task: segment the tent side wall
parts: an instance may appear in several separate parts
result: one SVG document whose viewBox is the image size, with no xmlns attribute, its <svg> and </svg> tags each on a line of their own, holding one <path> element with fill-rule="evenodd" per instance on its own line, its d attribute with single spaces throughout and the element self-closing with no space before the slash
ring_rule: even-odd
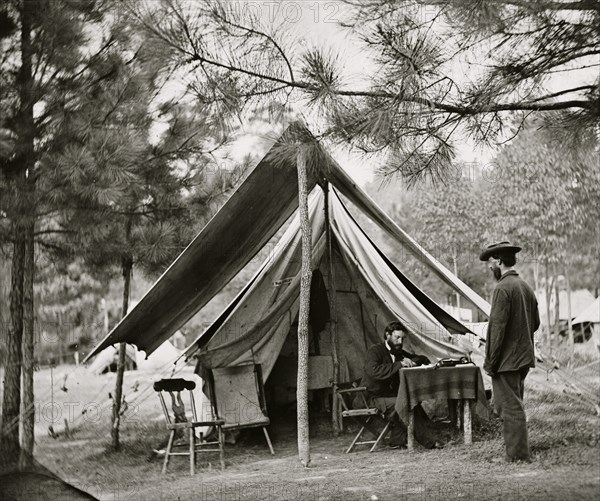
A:
<svg viewBox="0 0 600 501">
<path fill-rule="evenodd" d="M 109 372 L 116 372 L 119 351 L 116 347 L 110 346 L 100 352 L 90 364 L 88 365 L 87 370 L 94 375 L 100 375 Z M 135 370 L 138 368 L 137 363 L 137 351 L 135 347 L 131 345 L 126 345 L 125 370 Z"/>
</svg>

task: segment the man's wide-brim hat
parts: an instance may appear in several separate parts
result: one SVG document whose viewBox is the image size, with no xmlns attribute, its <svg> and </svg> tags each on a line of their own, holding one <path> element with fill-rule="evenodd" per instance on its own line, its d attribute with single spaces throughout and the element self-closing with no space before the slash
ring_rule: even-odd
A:
<svg viewBox="0 0 600 501">
<path fill-rule="evenodd" d="M 495 255 L 506 253 L 511 253 L 515 254 L 521 251 L 521 247 L 513 245 L 507 241 L 496 243 L 488 245 L 482 253 L 480 254 L 479 259 L 482 261 L 487 261 L 491 257 Z"/>
</svg>

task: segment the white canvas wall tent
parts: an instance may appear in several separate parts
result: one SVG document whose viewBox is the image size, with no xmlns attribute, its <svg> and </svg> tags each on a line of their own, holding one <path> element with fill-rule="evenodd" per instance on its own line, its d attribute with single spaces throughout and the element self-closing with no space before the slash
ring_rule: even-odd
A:
<svg viewBox="0 0 600 501">
<path fill-rule="evenodd" d="M 588 289 L 571 290 L 570 297 L 570 312 L 569 309 L 569 296 L 566 290 L 560 290 L 558 298 L 559 310 L 559 319 L 561 323 L 561 328 L 565 329 L 570 314 L 572 319 L 574 319 L 594 302 L 594 296 Z M 548 315 L 545 292 L 543 290 L 535 292 L 538 300 L 541 325 L 546 327 Z M 556 314 L 556 300 L 555 291 L 552 290 L 549 307 L 550 309 L 550 317 L 551 323 L 554 323 Z"/>
<path fill-rule="evenodd" d="M 362 373 L 365 353 L 369 346 L 381 340 L 385 325 L 395 319 L 401 319 L 410 331 L 408 348 L 433 359 L 464 355 L 464 350 L 449 333 L 464 333 L 468 330 L 445 312 L 405 277 L 378 249 L 350 216 L 334 189 L 329 197 L 333 246 L 333 266 L 336 288 L 336 305 L 340 360 L 346 380 L 358 379 Z M 187 355 L 197 353 L 201 364 L 208 368 L 232 366 L 250 363 L 261 363 L 264 375 L 267 379 L 281 354 L 283 358 L 277 379 L 285 378 L 293 387 L 296 329 L 299 301 L 301 237 L 299 220 L 296 216 L 269 259 L 246 288 L 240 293 L 217 320 L 187 351 Z M 330 282 L 329 277 L 329 258 L 326 248 L 326 223 L 324 215 L 324 196 L 320 187 L 316 187 L 311 195 L 309 207 L 313 241 L 313 278 L 311 290 L 311 354 L 318 356 L 331 355 L 332 347 L 326 323 L 329 319 Z"/>
<path fill-rule="evenodd" d="M 594 345 L 600 350 L 600 296 L 592 302 L 582 311 L 575 317 L 572 323 L 573 328 L 576 334 L 579 334 L 579 341 L 584 342 L 591 340 Z"/>
<path fill-rule="evenodd" d="M 469 332 L 467 328 L 442 309 L 405 276 L 374 244 L 350 215 L 342 196 L 377 223 L 398 244 L 407 249 L 462 295 L 489 315 L 489 304 L 422 248 L 377 206 L 348 176 L 335 161 L 318 146 L 321 154 L 310 174 L 310 218 L 313 240 L 313 298 L 320 293 L 320 300 L 312 302 L 313 354 L 327 355 L 331 348 L 328 334 L 323 334 L 330 310 L 325 303 L 335 296 L 340 349 L 350 378 L 360 377 L 364 353 L 369 345 L 380 340 L 386 323 L 395 319 L 403 321 L 410 330 L 408 347 L 431 358 L 463 355 L 472 344 L 462 345 L 457 334 Z M 88 356 L 118 342 L 129 342 L 150 353 L 205 305 L 262 249 L 298 208 L 298 192 L 295 156 L 282 154 L 302 136 L 304 141 L 310 135 L 302 126 L 292 125 L 207 225 L 158 280 L 138 304 Z M 262 364 L 264 379 L 268 378 L 280 353 L 293 341 L 294 322 L 298 312 L 300 252 L 300 225 L 296 215 L 273 252 L 245 287 L 212 324 L 186 351 L 187 356 L 197 354 L 204 367 L 223 367 L 250 362 Z M 333 272 L 336 286 L 335 295 L 329 291 L 329 253 L 326 243 L 326 227 L 331 227 Z M 328 190 L 329 220 L 325 221 L 323 189 Z"/>
<path fill-rule="evenodd" d="M 167 368 L 175 369 L 185 364 L 185 362 L 180 356 L 182 351 L 178 349 L 172 344 L 171 340 L 167 340 L 148 356 L 144 352 L 137 350 L 136 359 L 137 368 L 141 371 L 154 372 Z"/>
<path fill-rule="evenodd" d="M 600 324 L 600 297 L 594 300 L 573 319 L 573 325 L 584 323 L 589 323 Z"/>
</svg>

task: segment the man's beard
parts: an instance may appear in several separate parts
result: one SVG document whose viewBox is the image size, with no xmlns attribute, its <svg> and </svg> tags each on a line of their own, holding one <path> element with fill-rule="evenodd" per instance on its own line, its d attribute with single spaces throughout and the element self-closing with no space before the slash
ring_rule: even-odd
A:
<svg viewBox="0 0 600 501">
<path fill-rule="evenodd" d="M 395 356 L 401 355 L 402 353 L 402 345 L 398 346 L 397 346 L 390 344 L 390 349 L 391 353 Z"/>
<path fill-rule="evenodd" d="M 493 266 L 491 269 L 493 275 L 496 280 L 499 281 L 502 275 L 501 270 L 499 267 Z"/>
</svg>

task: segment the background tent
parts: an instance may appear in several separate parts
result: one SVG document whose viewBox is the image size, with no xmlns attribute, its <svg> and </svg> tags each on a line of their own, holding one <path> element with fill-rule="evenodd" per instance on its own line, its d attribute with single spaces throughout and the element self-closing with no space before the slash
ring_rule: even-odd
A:
<svg viewBox="0 0 600 501">
<path fill-rule="evenodd" d="M 587 289 L 572 290 L 570 294 L 571 312 L 571 319 L 575 318 L 595 301 L 594 295 Z M 569 297 L 566 290 L 559 290 L 559 319 L 561 323 L 566 325 L 569 317 L 569 309 L 568 305 Z M 546 325 L 548 313 L 546 307 L 546 300 L 544 290 L 536 292 L 540 313 L 541 325 Z M 553 289 L 550 299 L 550 321 L 554 324 L 556 312 L 556 297 Z"/>
<path fill-rule="evenodd" d="M 174 347 L 170 340 L 167 340 L 158 347 L 152 354 L 147 357 L 144 352 L 138 350 L 136 354 L 136 361 L 138 370 L 151 372 L 155 372 L 167 368 L 173 368 L 174 363 L 178 367 L 185 364 L 184 360 L 179 358 L 182 352 L 182 351 Z"/>
<path fill-rule="evenodd" d="M 126 365 L 125 370 L 138 370 L 150 372 L 154 372 L 169 368 L 177 361 L 177 366 L 186 364 L 183 359 L 178 360 L 181 354 L 181 350 L 177 350 L 169 340 L 163 343 L 149 356 L 132 345 L 127 345 L 126 354 Z M 103 374 L 109 372 L 116 372 L 118 360 L 118 349 L 112 346 L 109 346 L 95 357 L 87 369 L 94 374 Z"/>
<path fill-rule="evenodd" d="M 308 185 L 310 191 L 319 183 L 328 182 L 353 204 L 386 231 L 389 236 L 432 270 L 439 277 L 488 315 L 490 305 L 421 247 L 374 203 L 314 140 L 308 131 L 297 124 L 290 126 L 219 211 L 157 281 L 142 299 L 92 351 L 88 358 L 108 346 L 121 342 L 129 342 L 150 354 L 205 305 L 262 249 L 298 207 L 298 193 L 295 148 L 299 141 L 314 143 L 315 169 L 311 171 Z"/>
<path fill-rule="evenodd" d="M 118 361 L 118 348 L 111 346 L 109 346 L 97 355 L 93 361 L 88 367 L 88 371 L 95 375 L 105 374 L 109 372 L 116 372 Z M 131 345 L 127 345 L 126 350 L 126 355 L 125 370 L 135 370 L 137 367 L 137 349 Z"/>
<path fill-rule="evenodd" d="M 581 341 L 585 341 L 592 339 L 593 344 L 600 350 L 600 297 L 594 300 L 591 304 L 577 315 L 573 321 L 573 329 L 577 338 L 577 333 L 582 333 Z"/>
</svg>

